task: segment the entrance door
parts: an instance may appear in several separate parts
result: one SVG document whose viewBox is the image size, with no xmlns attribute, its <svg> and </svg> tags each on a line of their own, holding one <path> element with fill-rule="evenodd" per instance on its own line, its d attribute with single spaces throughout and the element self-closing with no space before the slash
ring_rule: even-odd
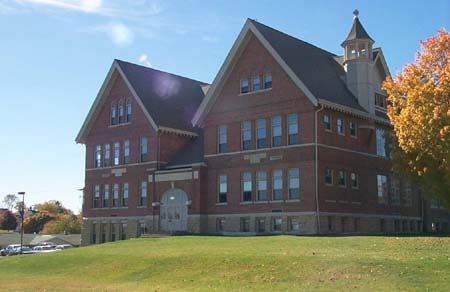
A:
<svg viewBox="0 0 450 292">
<path fill-rule="evenodd" d="M 187 195 L 183 190 L 179 189 L 171 189 L 163 194 L 161 201 L 160 207 L 161 215 L 161 230 L 169 232 L 180 232 L 187 231 Z"/>
</svg>

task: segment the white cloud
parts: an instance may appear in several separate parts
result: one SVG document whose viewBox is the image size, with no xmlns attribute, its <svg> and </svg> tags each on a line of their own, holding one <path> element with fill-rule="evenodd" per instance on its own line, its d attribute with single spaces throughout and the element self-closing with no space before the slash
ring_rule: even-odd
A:
<svg viewBox="0 0 450 292">
<path fill-rule="evenodd" d="M 153 67 L 152 66 L 149 60 L 147 55 L 146 54 L 142 54 L 138 57 L 140 58 L 138 59 L 140 63 L 145 65 L 149 67 Z"/>
<path fill-rule="evenodd" d="M 39 5 L 44 5 L 69 10 L 81 11 L 84 12 L 93 13 L 101 11 L 102 5 L 102 0 L 19 0 L 16 2 L 23 3 L 27 3 Z"/>
<path fill-rule="evenodd" d="M 95 27 L 94 31 L 105 33 L 116 45 L 123 46 L 133 43 L 134 39 L 134 35 L 133 31 L 128 28 L 127 26 L 122 23 L 108 23 L 108 24 Z"/>
</svg>

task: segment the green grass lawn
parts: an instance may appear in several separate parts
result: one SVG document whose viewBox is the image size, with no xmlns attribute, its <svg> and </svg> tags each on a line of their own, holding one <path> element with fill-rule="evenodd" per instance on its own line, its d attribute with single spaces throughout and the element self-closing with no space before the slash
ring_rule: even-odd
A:
<svg viewBox="0 0 450 292">
<path fill-rule="evenodd" d="M 176 237 L 137 239 L 92 246 L 46 254 L 26 255 L 0 258 L 0 291 L 6 291 L 283 291 L 450 291 L 450 237 L 302 237 L 290 236 L 242 237 L 174 236 Z"/>
</svg>

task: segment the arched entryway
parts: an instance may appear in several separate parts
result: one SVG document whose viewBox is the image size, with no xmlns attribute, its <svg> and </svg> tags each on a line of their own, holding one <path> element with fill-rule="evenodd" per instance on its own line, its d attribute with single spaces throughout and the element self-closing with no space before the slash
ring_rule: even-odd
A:
<svg viewBox="0 0 450 292">
<path fill-rule="evenodd" d="M 161 226 L 161 230 L 169 232 L 180 232 L 187 231 L 187 205 L 188 199 L 187 195 L 183 190 L 179 189 L 170 189 L 163 194 L 161 198 L 160 210 Z"/>
</svg>

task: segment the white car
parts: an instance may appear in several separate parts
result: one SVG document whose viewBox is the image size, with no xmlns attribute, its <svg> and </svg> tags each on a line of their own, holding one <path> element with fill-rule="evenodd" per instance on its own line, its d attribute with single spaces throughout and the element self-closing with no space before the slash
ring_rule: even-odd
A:
<svg viewBox="0 0 450 292">
<path fill-rule="evenodd" d="M 13 244 L 9 245 L 5 248 L 1 250 L 1 255 L 4 256 L 8 256 L 16 254 L 16 249 L 20 249 L 21 245 L 22 244 Z"/>
<path fill-rule="evenodd" d="M 58 250 L 63 250 L 68 249 L 73 247 L 72 245 L 68 244 L 60 244 L 62 245 L 57 245 L 55 249 Z"/>
</svg>

